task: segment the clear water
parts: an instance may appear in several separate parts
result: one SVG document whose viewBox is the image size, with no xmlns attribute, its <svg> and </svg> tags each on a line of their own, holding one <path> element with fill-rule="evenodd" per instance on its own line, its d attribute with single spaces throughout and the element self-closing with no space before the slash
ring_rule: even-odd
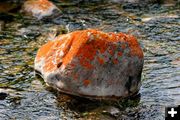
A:
<svg viewBox="0 0 180 120">
<path fill-rule="evenodd" d="M 180 11 L 178 4 L 166 4 L 166 5 L 150 4 L 146 5 L 128 4 L 119 5 L 121 4 L 104 3 L 95 1 L 91 3 L 63 2 L 56 2 L 57 4 L 62 10 L 64 14 L 58 18 L 46 22 L 38 21 L 27 16 L 23 16 L 19 13 L 12 13 L 8 15 L 14 18 L 5 22 L 4 29 L 0 31 L 0 120 L 20 119 L 35 120 L 33 119 L 51 120 L 68 119 L 66 120 L 77 119 L 95 119 L 112 120 L 116 119 L 120 120 L 124 119 L 131 120 L 138 119 L 147 120 L 151 119 L 156 120 L 163 120 L 165 116 L 164 113 L 165 106 L 180 104 L 180 33 L 180 18 L 178 14 Z M 42 79 L 34 76 L 33 65 L 34 59 L 38 48 L 47 41 L 49 37 L 48 33 L 64 33 L 76 30 L 77 29 L 85 29 L 87 28 L 96 28 L 104 31 L 125 32 L 136 36 L 143 49 L 145 56 L 145 62 L 142 77 L 142 86 L 139 95 L 131 99 L 114 102 L 92 101 L 80 98 L 75 98 L 58 92 L 46 86 Z"/>
</svg>

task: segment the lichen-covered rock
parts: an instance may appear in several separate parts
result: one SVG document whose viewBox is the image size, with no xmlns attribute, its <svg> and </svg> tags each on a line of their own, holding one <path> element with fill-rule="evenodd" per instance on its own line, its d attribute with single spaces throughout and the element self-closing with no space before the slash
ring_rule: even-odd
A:
<svg viewBox="0 0 180 120">
<path fill-rule="evenodd" d="M 27 14 L 30 15 L 34 16 L 35 17 L 40 20 L 41 19 L 45 18 L 45 19 L 50 17 L 51 18 L 55 17 L 61 14 L 61 12 L 59 8 L 57 7 L 51 2 L 47 0 L 28 0 L 25 2 L 24 3 L 22 7 L 22 11 Z"/>
<path fill-rule="evenodd" d="M 134 94 L 138 92 L 140 85 L 141 74 L 143 66 L 143 53 L 135 37 L 126 34 L 120 33 L 106 33 L 96 30 L 87 30 L 77 31 L 67 34 L 61 35 L 55 38 L 55 40 L 50 41 L 41 47 L 38 51 L 37 55 L 35 59 L 35 70 L 39 72 L 44 79 L 46 83 L 62 92 L 74 95 L 92 98 L 108 99 L 119 98 L 123 98 Z"/>
</svg>

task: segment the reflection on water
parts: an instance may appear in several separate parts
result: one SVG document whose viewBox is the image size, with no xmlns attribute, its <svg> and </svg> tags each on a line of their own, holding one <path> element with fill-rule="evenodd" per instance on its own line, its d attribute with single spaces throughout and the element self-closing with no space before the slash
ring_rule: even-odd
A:
<svg viewBox="0 0 180 120">
<path fill-rule="evenodd" d="M 164 107 L 170 105 L 175 105 L 180 104 L 180 55 L 178 51 L 180 50 L 179 38 L 180 20 L 178 14 L 180 11 L 178 5 L 159 5 L 157 4 L 144 6 L 136 4 L 123 4 L 125 5 L 98 2 L 95 6 L 93 3 L 89 4 L 85 3 L 77 4 L 79 3 L 57 2 L 57 5 L 62 9 L 64 14 L 54 19 L 50 22 L 37 21 L 27 16 L 23 16 L 20 14 L 3 14 L 3 17 L 10 16 L 14 18 L 4 22 L 4 27 L 0 32 L 0 114 L 0 119 L 45 119 L 49 120 L 64 119 L 104 119 L 102 120 L 127 119 L 131 120 L 138 119 L 164 119 Z M 79 29 L 84 29 L 86 28 L 97 28 L 104 31 L 125 32 L 135 35 L 138 39 L 142 47 L 145 54 L 145 61 L 142 78 L 142 86 L 140 91 L 140 95 L 133 98 L 121 101 L 112 102 L 98 101 L 92 101 L 85 99 L 70 96 L 59 93 L 46 86 L 43 80 L 34 76 L 33 65 L 35 55 L 38 48 L 47 41 L 48 33 L 52 33 L 56 32 L 63 33 Z"/>
</svg>

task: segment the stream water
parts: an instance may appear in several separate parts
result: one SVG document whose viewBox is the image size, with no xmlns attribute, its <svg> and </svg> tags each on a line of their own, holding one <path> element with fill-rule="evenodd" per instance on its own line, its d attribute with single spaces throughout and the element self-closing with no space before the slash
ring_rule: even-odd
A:
<svg viewBox="0 0 180 120">
<path fill-rule="evenodd" d="M 11 119 L 24 120 L 57 120 L 61 119 L 66 120 L 80 119 L 81 120 L 90 119 L 94 120 L 98 119 L 107 120 L 140 120 L 163 120 L 165 116 L 165 106 L 176 105 L 180 104 L 180 21 L 180 16 L 179 18 L 180 9 L 179 4 L 132 4 L 128 3 L 124 4 L 111 3 L 94 0 L 90 3 L 84 2 L 59 2 L 56 0 L 56 5 L 63 11 L 63 15 L 49 21 L 37 21 L 31 17 L 22 15 L 20 12 L 12 13 L 4 13 L 0 15 L 3 20 L 0 24 L 2 28 L 0 32 L 0 120 L 7 120 Z M 42 79 L 34 75 L 34 70 L 33 68 L 35 55 L 39 47 L 45 43 L 46 43 L 49 38 L 49 33 L 65 33 L 79 29 L 85 29 L 87 28 L 96 28 L 108 32 L 125 32 L 136 36 L 143 49 L 145 57 L 145 61 L 142 76 L 142 85 L 139 94 L 133 98 L 115 102 L 99 101 L 93 101 L 81 98 L 78 98 L 62 94 L 46 86 Z"/>
</svg>

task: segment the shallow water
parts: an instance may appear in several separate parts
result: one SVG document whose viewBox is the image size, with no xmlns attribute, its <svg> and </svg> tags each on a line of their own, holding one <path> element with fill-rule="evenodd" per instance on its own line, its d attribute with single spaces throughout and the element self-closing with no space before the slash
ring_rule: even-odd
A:
<svg viewBox="0 0 180 120">
<path fill-rule="evenodd" d="M 11 16 L 12 18 L 4 23 L 3 28 L 0 32 L 0 114 L 0 120 L 17 119 L 45 119 L 49 120 L 64 119 L 70 120 L 73 119 L 95 119 L 112 120 L 116 119 L 120 120 L 124 119 L 131 120 L 138 119 L 147 120 L 151 119 L 156 120 L 163 120 L 165 116 L 165 106 L 180 104 L 180 40 L 180 20 L 178 14 L 180 12 L 179 5 L 169 4 L 164 5 L 152 4 L 147 5 L 127 4 L 123 4 L 95 2 L 97 0 L 94 0 L 94 3 L 57 2 L 58 7 L 62 8 L 63 15 L 51 21 L 44 22 L 35 20 L 30 17 L 15 13 L 8 14 L 7 17 Z M 145 60 L 142 78 L 142 86 L 139 94 L 133 98 L 126 100 L 114 102 L 92 101 L 80 98 L 77 98 L 59 93 L 46 86 L 42 79 L 34 75 L 33 64 L 37 49 L 49 39 L 49 33 L 64 33 L 76 30 L 77 29 L 85 29 L 88 28 L 96 28 L 104 31 L 125 32 L 136 36 L 143 49 L 145 56 Z"/>
</svg>

